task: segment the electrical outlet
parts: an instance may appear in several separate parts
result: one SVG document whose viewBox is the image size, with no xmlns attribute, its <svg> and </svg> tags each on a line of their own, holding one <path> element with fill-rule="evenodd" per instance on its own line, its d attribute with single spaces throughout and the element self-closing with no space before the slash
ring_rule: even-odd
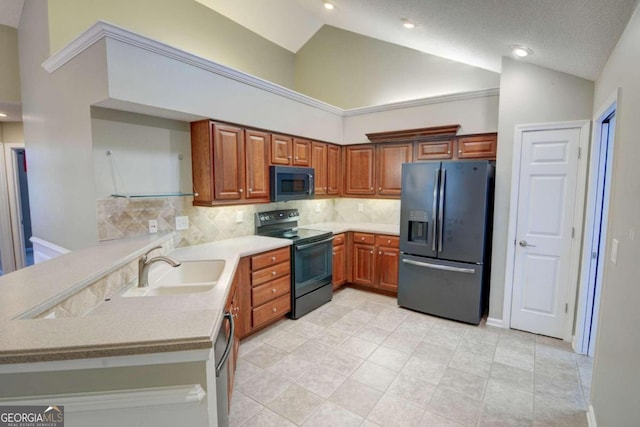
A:
<svg viewBox="0 0 640 427">
<path fill-rule="evenodd" d="M 157 233 L 158 231 L 158 221 L 156 220 L 149 220 L 148 223 L 148 229 L 150 234 Z"/>
<path fill-rule="evenodd" d="M 360 213 L 364 212 L 364 207 L 363 203 L 358 203 L 357 205 L 357 209 Z"/>
<path fill-rule="evenodd" d="M 175 226 L 176 230 L 187 230 L 189 227 L 189 217 L 187 216 L 177 216 L 175 219 Z"/>
<path fill-rule="evenodd" d="M 612 241 L 611 256 L 611 261 L 615 264 L 617 264 L 618 248 L 619 242 L 618 240 L 614 238 Z"/>
<path fill-rule="evenodd" d="M 242 223 L 243 221 L 243 211 L 240 210 L 236 212 L 236 223 Z"/>
</svg>

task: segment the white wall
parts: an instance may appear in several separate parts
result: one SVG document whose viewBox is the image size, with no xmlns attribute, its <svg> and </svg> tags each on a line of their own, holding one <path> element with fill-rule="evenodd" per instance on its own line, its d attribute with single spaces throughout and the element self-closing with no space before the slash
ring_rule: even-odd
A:
<svg viewBox="0 0 640 427">
<path fill-rule="evenodd" d="M 495 132 L 498 130 L 498 105 L 499 97 L 494 95 L 455 100 L 450 100 L 403 108 L 395 108 L 377 112 L 361 112 L 353 110 L 347 112 L 348 116 L 344 120 L 344 144 L 350 144 L 368 142 L 366 133 L 370 133 L 456 124 L 462 125 L 458 134 L 465 134 Z"/>
<path fill-rule="evenodd" d="M 18 40 L 17 29 L 3 25 L 0 25 L 0 102 L 15 103 L 19 103 L 21 99 L 20 86 L 20 77 L 18 63 Z"/>
<path fill-rule="evenodd" d="M 502 72 L 500 84 L 500 96 L 498 146 L 496 166 L 496 180 L 494 214 L 493 245 L 491 273 L 490 308 L 489 318 L 502 319 L 504 293 L 510 196 L 511 186 L 515 179 L 512 175 L 513 150 L 515 125 L 522 124 L 590 119 L 593 99 L 593 82 L 567 74 L 558 72 L 504 57 L 502 63 Z"/>
<path fill-rule="evenodd" d="M 96 187 L 96 199 L 104 199 L 115 193 L 144 193 L 149 194 L 192 193 L 190 130 L 189 123 L 132 113 L 94 107 L 91 111 L 94 168 Z M 113 154 L 107 155 L 107 150 Z"/>
<path fill-rule="evenodd" d="M 637 401 L 640 390 L 640 371 L 637 364 L 640 359 L 640 335 L 637 328 L 640 323 L 640 311 L 637 304 L 640 299 L 640 264 L 637 259 L 640 252 L 640 183 L 640 145 L 637 140 L 640 133 L 640 81 L 637 76 L 640 65 L 640 9 L 636 9 L 624 32 L 595 85 L 594 111 L 600 109 L 608 98 L 620 87 L 620 98 L 617 106 L 615 146 L 608 229 L 609 240 L 606 251 L 603 281 L 591 395 L 591 401 L 598 426 L 626 426 L 637 425 L 640 418 L 640 406 Z M 620 241 L 617 264 L 610 263 L 611 241 L 614 237 Z"/>
<path fill-rule="evenodd" d="M 105 45 L 104 41 L 98 43 L 51 75 L 44 70 L 41 64 L 49 57 L 47 2 L 27 0 L 24 5 L 21 23 L 18 31 L 24 120 L 24 135 L 29 164 L 30 203 L 32 213 L 33 235 L 72 250 L 97 242 L 96 208 L 91 135 L 90 104 L 106 97 L 106 82 Z"/>
</svg>

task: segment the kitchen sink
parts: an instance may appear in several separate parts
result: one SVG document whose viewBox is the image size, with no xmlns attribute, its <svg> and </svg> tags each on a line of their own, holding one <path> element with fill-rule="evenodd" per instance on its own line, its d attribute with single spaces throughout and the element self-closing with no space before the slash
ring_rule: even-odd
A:
<svg viewBox="0 0 640 427">
<path fill-rule="evenodd" d="M 135 286 L 130 288 L 120 295 L 124 297 L 159 296 L 182 295 L 207 292 L 214 287 L 223 271 L 226 262 L 222 260 L 207 260 L 205 261 L 182 261 L 180 267 L 172 267 L 166 264 L 157 264 L 152 266 L 149 272 L 149 286 L 143 288 Z"/>
</svg>

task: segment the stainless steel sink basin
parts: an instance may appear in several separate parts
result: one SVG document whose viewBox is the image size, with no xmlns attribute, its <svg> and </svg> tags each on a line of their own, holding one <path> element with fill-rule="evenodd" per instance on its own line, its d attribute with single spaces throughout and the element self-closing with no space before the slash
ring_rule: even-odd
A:
<svg viewBox="0 0 640 427">
<path fill-rule="evenodd" d="M 181 295 L 206 292 L 212 289 L 216 284 L 224 268 L 225 261 L 221 260 L 207 260 L 205 261 L 183 261 L 179 267 L 171 267 L 165 264 L 159 264 L 152 266 L 149 272 L 149 286 L 142 288 L 134 286 L 123 293 L 122 297 L 162 296 Z"/>
</svg>

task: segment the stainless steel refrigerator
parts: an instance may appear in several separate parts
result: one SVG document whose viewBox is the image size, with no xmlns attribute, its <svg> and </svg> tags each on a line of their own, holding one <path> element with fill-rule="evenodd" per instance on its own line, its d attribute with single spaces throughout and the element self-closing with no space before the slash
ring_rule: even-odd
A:
<svg viewBox="0 0 640 427">
<path fill-rule="evenodd" d="M 477 325 L 483 316 L 488 299 L 488 283 L 490 263 L 494 165 L 491 161 L 403 163 L 400 229 L 400 257 L 398 295 L 398 304 L 409 309 Z"/>
</svg>

